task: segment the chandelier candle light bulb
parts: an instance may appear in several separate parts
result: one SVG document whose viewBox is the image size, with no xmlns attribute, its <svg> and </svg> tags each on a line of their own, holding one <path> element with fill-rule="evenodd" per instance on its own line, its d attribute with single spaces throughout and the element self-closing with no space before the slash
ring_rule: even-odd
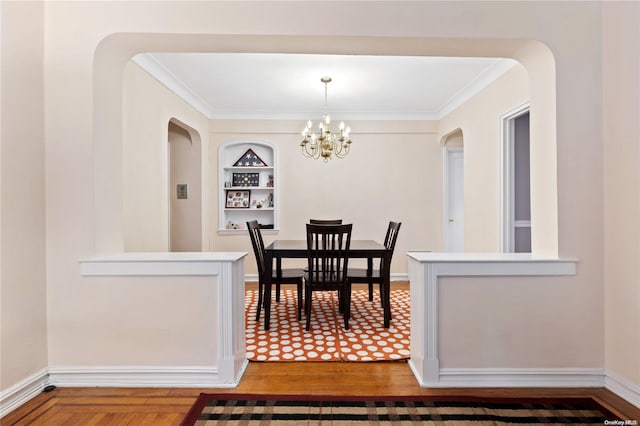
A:
<svg viewBox="0 0 640 426">
<path fill-rule="evenodd" d="M 346 126 L 344 122 L 340 122 L 339 132 L 332 132 L 330 126 L 331 120 L 327 110 L 327 86 L 331 79 L 330 77 L 324 77 L 320 80 L 325 86 L 325 99 L 323 119 L 318 126 L 318 134 L 312 131 L 313 124 L 311 120 L 308 121 L 306 126 L 302 132 L 302 140 L 300 144 L 302 152 L 305 157 L 317 159 L 322 158 L 327 163 L 334 153 L 337 158 L 344 158 L 349 152 L 352 141 L 350 139 L 350 127 Z"/>
</svg>

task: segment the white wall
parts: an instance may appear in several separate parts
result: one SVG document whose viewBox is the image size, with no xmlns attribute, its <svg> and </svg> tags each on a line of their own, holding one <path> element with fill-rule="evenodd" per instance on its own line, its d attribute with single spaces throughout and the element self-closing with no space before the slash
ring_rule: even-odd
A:
<svg viewBox="0 0 640 426">
<path fill-rule="evenodd" d="M 44 177 L 45 149 L 43 67 L 43 5 L 39 3 L 1 2 L 0 6 L 1 30 L 1 111 L 0 216 L 2 232 L 0 242 L 0 391 L 39 371 L 47 366 L 47 352 L 45 252 L 45 181 Z"/>
<path fill-rule="evenodd" d="M 442 306 L 470 311 L 466 317 L 472 326 L 460 325 L 456 339 L 470 342 L 481 325 L 487 327 L 477 349 L 440 358 L 445 365 L 463 367 L 477 365 L 532 367 L 601 367 L 605 365 L 604 301 L 604 163 L 601 6 L 598 2 L 412 2 L 402 5 L 380 2 L 345 2 L 330 8 L 319 2 L 279 3 L 206 2 L 185 4 L 181 2 L 136 3 L 48 2 L 45 7 L 45 64 L 47 277 L 49 365 L 131 365 L 137 363 L 196 363 L 205 355 L 204 347 L 195 345 L 193 354 L 168 353 L 159 358 L 154 348 L 130 339 L 127 346 L 100 346 L 99 336 L 148 335 L 160 340 L 163 331 L 148 321 L 141 323 L 136 318 L 152 318 L 157 312 L 141 295 L 154 291 L 152 281 L 139 286 L 130 280 L 101 283 L 79 277 L 77 259 L 92 253 L 123 250 L 122 113 L 122 72 L 127 61 L 140 51 L 224 51 L 512 56 L 528 46 L 522 40 L 535 39 L 547 45 L 556 71 L 552 82 L 537 79 L 535 65 L 519 59 L 531 74 L 531 106 L 549 117 L 535 137 L 546 142 L 545 150 L 557 150 L 557 164 L 549 164 L 548 178 L 553 181 L 557 175 L 557 211 L 539 220 L 556 221 L 558 254 L 579 258 L 577 276 L 559 279 L 470 280 L 444 289 Z M 557 344 L 550 351 L 537 350 L 521 359 L 524 350 L 517 345 L 528 337 L 540 342 L 540 320 L 553 325 L 545 338 Z M 637 386 L 639 377 L 630 360 L 610 356 L 606 365 Z M 616 318 L 611 314 L 607 336 L 613 346 L 627 346 L 637 356 L 639 345 L 612 332 Z M 163 285 L 159 297 L 169 299 L 182 293 L 177 281 Z M 607 295 L 632 299 L 638 295 L 622 283 Z M 208 287 L 194 283 L 194 292 L 188 295 L 196 303 L 207 295 Z M 163 301 L 162 306 L 186 312 L 188 301 Z M 616 127 L 630 126 L 635 117 L 619 116 Z M 22 290 L 2 304 L 17 303 L 28 291 Z M 16 84 L 29 84 L 28 75 L 16 76 Z M 5 240 L 5 194 L 3 190 L 3 245 Z M 7 348 L 5 357 L 20 358 L 13 348 Z M 15 119 L 26 120 L 31 112 L 20 112 Z M 2 149 L 3 185 L 7 160 Z M 615 197 L 623 208 L 634 203 Z M 524 310 L 512 309 L 526 297 Z M 28 318 L 41 321 L 39 314 L 32 311 Z M 480 304 L 471 297 L 482 291 Z M 20 360 L 8 367 L 25 368 Z M 36 292 L 38 300 L 44 299 L 44 289 Z M 19 162 L 23 166 L 32 165 L 31 158 Z M 486 348 L 480 361 L 473 357 Z M 448 322 L 449 332 L 459 325 Z M 5 68 L 3 28 L 3 80 Z M 41 256 L 36 269 L 45 263 Z M 585 331 L 573 334 L 579 326 Z"/>
<path fill-rule="evenodd" d="M 604 84 L 605 194 L 604 210 L 605 225 L 605 365 L 607 369 L 636 384 L 640 384 L 640 261 L 640 142 L 640 57 L 640 2 L 606 2 L 603 7 Z"/>
</svg>

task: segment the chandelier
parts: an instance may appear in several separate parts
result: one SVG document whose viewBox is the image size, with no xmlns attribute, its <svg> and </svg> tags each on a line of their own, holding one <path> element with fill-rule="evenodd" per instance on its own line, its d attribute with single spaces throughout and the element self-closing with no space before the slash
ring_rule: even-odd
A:
<svg viewBox="0 0 640 426">
<path fill-rule="evenodd" d="M 327 84 L 333 80 L 329 77 L 322 77 L 321 81 L 325 86 L 325 98 L 323 119 L 318 126 L 317 132 L 312 130 L 313 124 L 310 119 L 302 133 L 302 140 L 300 144 L 302 152 L 305 157 L 316 159 L 323 158 L 325 163 L 334 155 L 338 158 L 344 158 L 349 152 L 351 143 L 350 136 L 351 129 L 342 122 L 341 122 L 337 132 L 331 130 L 330 126 L 331 120 L 327 110 Z"/>
</svg>

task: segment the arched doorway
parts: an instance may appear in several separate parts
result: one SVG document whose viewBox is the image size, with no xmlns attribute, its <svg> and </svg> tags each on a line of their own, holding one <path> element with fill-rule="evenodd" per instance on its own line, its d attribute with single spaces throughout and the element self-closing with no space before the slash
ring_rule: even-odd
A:
<svg viewBox="0 0 640 426">
<path fill-rule="evenodd" d="M 443 228 L 443 247 L 446 252 L 464 252 L 464 144 L 462 130 L 458 130 L 443 138 L 443 215 L 444 219 Z"/>
<path fill-rule="evenodd" d="M 185 252 L 201 251 L 202 245 L 202 219 L 201 144 L 199 138 L 192 138 L 191 133 L 175 121 L 171 120 L 168 125 L 168 166 L 169 188 L 169 252 Z"/>
</svg>

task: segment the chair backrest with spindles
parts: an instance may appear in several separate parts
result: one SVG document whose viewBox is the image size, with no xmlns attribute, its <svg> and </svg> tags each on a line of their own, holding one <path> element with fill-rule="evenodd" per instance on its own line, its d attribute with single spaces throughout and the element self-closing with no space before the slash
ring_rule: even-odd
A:
<svg viewBox="0 0 640 426">
<path fill-rule="evenodd" d="M 264 243 L 261 231 L 258 224 L 257 220 L 255 220 L 246 222 L 248 231 L 250 235 L 251 240 L 253 249 L 257 264 L 260 279 L 262 281 L 265 270 L 265 254 Z"/>
<path fill-rule="evenodd" d="M 385 247 L 392 252 L 394 251 L 397 238 L 401 224 L 400 222 L 396 222 L 390 221 L 388 227 L 384 243 Z"/>
<path fill-rule="evenodd" d="M 309 276 L 312 285 L 329 285 L 346 281 L 346 271 L 348 267 L 349 252 L 352 228 L 352 224 L 338 225 L 306 224 L 307 236 L 308 268 Z"/>
</svg>

